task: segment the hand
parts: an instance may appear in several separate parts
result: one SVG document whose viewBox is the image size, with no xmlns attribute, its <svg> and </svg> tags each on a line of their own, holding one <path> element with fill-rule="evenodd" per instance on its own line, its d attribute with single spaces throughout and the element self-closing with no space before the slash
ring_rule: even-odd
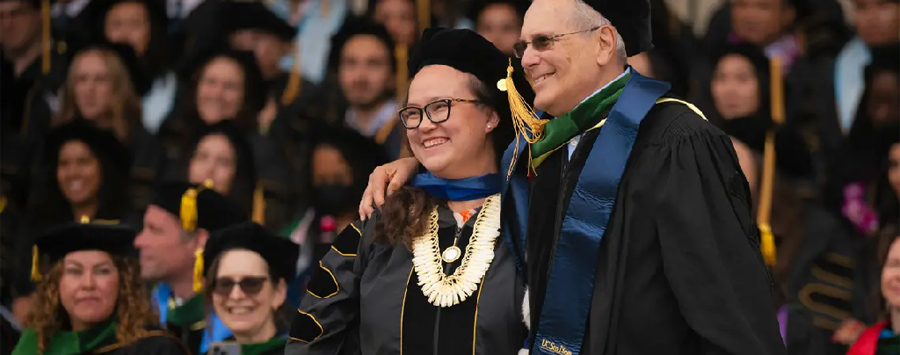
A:
<svg viewBox="0 0 900 355">
<path fill-rule="evenodd" d="M 392 162 L 378 167 L 370 174 L 368 184 L 359 207 L 359 215 L 361 220 L 366 220 L 374 211 L 373 203 L 378 206 L 383 205 L 386 195 L 388 196 L 403 186 L 412 176 L 415 173 L 418 162 L 415 158 L 402 158 Z"/>
<path fill-rule="evenodd" d="M 866 326 L 864 323 L 854 319 L 846 319 L 834 333 L 832 337 L 832 342 L 847 345 L 852 345 L 863 331 L 865 330 Z"/>
</svg>

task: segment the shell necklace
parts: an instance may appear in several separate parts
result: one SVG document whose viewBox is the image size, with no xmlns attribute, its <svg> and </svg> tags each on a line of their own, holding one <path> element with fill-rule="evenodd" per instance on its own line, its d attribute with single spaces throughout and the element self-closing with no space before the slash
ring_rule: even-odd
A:
<svg viewBox="0 0 900 355">
<path fill-rule="evenodd" d="M 459 258 L 459 248 L 454 245 L 441 254 L 438 235 L 438 207 L 434 208 L 429 217 L 429 230 L 412 244 L 413 264 L 419 280 L 418 284 L 430 303 L 441 308 L 451 307 L 463 302 L 477 290 L 478 286 L 493 260 L 495 243 L 500 234 L 500 207 L 499 194 L 494 194 L 486 199 L 475 221 L 471 237 L 461 264 L 452 275 L 446 275 L 443 270 L 442 259 L 447 258 L 453 261 Z"/>
</svg>

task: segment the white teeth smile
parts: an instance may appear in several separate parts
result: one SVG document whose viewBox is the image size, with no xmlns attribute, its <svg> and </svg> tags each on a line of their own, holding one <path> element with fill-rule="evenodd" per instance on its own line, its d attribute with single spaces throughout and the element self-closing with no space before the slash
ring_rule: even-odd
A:
<svg viewBox="0 0 900 355">
<path fill-rule="evenodd" d="M 543 75 L 534 80 L 534 83 L 535 85 L 541 82 L 552 75 L 554 74 L 546 74 L 544 75 Z"/>
<path fill-rule="evenodd" d="M 82 189 L 84 184 L 83 181 L 79 180 L 75 180 L 77 181 L 73 181 L 68 184 L 69 189 L 74 190 L 78 190 Z"/>
<path fill-rule="evenodd" d="M 423 144 L 425 148 L 430 148 L 439 145 L 443 144 L 449 141 L 447 138 L 433 138 L 427 140 L 423 142 Z"/>
<path fill-rule="evenodd" d="M 246 314 L 250 313 L 251 309 L 250 308 L 242 307 L 235 307 L 229 309 L 229 313 L 237 315 Z"/>
</svg>

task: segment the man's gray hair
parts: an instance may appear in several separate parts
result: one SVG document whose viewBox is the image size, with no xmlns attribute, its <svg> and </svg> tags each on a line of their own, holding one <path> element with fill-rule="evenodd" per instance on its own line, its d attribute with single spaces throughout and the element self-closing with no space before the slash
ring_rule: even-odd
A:
<svg viewBox="0 0 900 355">
<path fill-rule="evenodd" d="M 578 27 L 577 30 L 585 30 L 596 27 L 610 25 L 612 24 L 608 19 L 598 12 L 592 7 L 581 0 L 575 0 L 575 7 L 573 15 L 572 22 Z M 615 31 L 617 45 L 616 46 L 616 59 L 620 61 L 624 66 L 627 62 L 627 54 L 624 40 L 617 30 L 613 30 Z"/>
</svg>

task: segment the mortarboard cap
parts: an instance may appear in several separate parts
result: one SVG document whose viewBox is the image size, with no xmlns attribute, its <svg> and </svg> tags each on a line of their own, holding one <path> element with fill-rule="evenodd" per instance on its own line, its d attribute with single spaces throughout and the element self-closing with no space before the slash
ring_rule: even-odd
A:
<svg viewBox="0 0 900 355">
<path fill-rule="evenodd" d="M 240 223 L 213 233 L 207 242 L 203 252 L 204 270 L 209 270 L 212 263 L 224 252 L 235 249 L 246 249 L 257 253 L 267 262 L 270 273 L 289 282 L 295 277 L 296 265 L 299 255 L 299 246 L 288 239 L 279 237 L 271 234 L 258 224 L 253 222 Z M 215 275 L 208 275 L 208 280 Z"/>
<path fill-rule="evenodd" d="M 511 121 L 510 99 L 499 91 L 506 91 L 509 87 L 507 77 L 510 77 L 517 87 L 523 89 L 519 93 L 525 104 L 533 102 L 534 94 L 521 69 L 516 70 L 518 63 L 514 66 L 511 58 L 507 57 L 488 40 L 471 30 L 462 29 L 430 28 L 425 30 L 421 39 L 414 49 L 408 63 L 408 70 L 412 77 L 424 67 L 430 65 L 446 65 L 462 72 L 472 74 L 490 90 L 499 90 L 495 102 L 488 103 L 500 114 L 500 122 L 493 135 L 494 145 L 497 152 L 503 152 L 514 137 L 514 130 L 508 126 Z"/>
<path fill-rule="evenodd" d="M 213 190 L 211 180 L 202 185 L 196 185 L 183 182 L 166 182 L 157 187 L 156 195 L 150 204 L 164 209 L 176 217 L 181 223 L 184 230 L 191 232 L 199 228 L 204 229 L 211 233 L 234 224 L 240 223 L 248 220 L 246 213 L 232 201 Z"/>
<path fill-rule="evenodd" d="M 86 144 L 103 165 L 109 164 L 113 168 L 120 171 L 127 172 L 131 164 L 131 158 L 126 148 L 111 132 L 97 128 L 88 121 L 81 119 L 75 119 L 49 131 L 47 138 L 47 145 L 44 158 L 46 162 L 55 164 L 58 159 L 60 149 L 67 143 L 73 141 L 80 141 Z"/>
<path fill-rule="evenodd" d="M 332 36 L 331 43 L 331 50 L 329 56 L 329 67 L 336 71 L 340 61 L 340 56 L 343 48 L 349 40 L 356 36 L 363 35 L 371 35 L 383 43 L 390 54 L 392 67 L 396 72 L 396 61 L 394 57 L 394 51 L 395 43 L 386 29 L 383 25 L 377 23 L 366 17 L 348 17 L 338 32 Z"/>
<path fill-rule="evenodd" d="M 626 1 L 614 0 L 587 0 L 584 2 L 592 7 L 611 22 L 625 42 L 626 52 L 628 56 L 633 56 L 653 48 L 651 29 L 651 23 L 650 4 L 649 0 L 630 0 Z"/>
<path fill-rule="evenodd" d="M 224 8 L 228 34 L 240 30 L 249 29 L 258 30 L 272 34 L 284 41 L 291 41 L 297 33 L 295 28 L 290 25 L 274 13 L 265 5 L 258 1 L 233 1 L 225 3 Z"/>
<path fill-rule="evenodd" d="M 92 250 L 100 250 L 116 256 L 127 256 L 133 254 L 133 242 L 137 234 L 135 230 L 119 224 L 115 221 L 98 220 L 90 221 L 85 217 L 78 223 L 70 223 L 51 230 L 40 237 L 33 246 L 32 277 L 33 281 L 39 281 L 41 277 L 40 267 L 42 263 L 46 265 L 52 265 L 63 259 L 68 254 L 75 251 Z"/>
</svg>

